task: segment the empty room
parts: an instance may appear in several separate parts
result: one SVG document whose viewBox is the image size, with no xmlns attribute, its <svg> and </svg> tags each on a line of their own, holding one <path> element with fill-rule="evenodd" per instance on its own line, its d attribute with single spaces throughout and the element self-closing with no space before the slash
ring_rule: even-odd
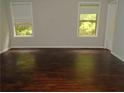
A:
<svg viewBox="0 0 124 93">
<path fill-rule="evenodd" d="M 124 11 L 124 0 L 0 0 L 0 91 L 3 92 L 124 92 L 124 40 Z"/>
</svg>

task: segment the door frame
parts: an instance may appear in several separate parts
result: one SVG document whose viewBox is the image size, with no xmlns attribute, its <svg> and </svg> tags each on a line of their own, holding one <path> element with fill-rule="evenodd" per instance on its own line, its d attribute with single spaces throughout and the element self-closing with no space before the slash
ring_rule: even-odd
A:
<svg viewBox="0 0 124 93">
<path fill-rule="evenodd" d="M 113 46 L 114 35 L 116 28 L 116 19 L 117 15 L 118 3 L 119 0 L 112 0 L 108 5 L 107 19 L 106 28 L 105 36 L 105 40 L 104 47 L 110 50 L 111 52 L 113 48 Z"/>
</svg>

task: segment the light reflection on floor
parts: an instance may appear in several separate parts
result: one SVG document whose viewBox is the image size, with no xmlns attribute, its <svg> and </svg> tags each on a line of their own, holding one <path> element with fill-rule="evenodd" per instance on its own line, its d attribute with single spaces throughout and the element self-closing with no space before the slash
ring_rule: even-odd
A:
<svg viewBox="0 0 124 93">
<path fill-rule="evenodd" d="M 17 67 L 20 71 L 24 71 L 31 70 L 35 67 L 35 56 L 32 54 L 20 54 L 18 55 L 17 55 L 16 59 L 16 63 Z"/>
<path fill-rule="evenodd" d="M 95 72 L 95 60 L 96 60 L 94 56 L 90 55 L 77 55 L 77 57 L 75 63 L 75 68 L 76 76 L 79 78 L 84 78 L 81 80 L 83 81 L 79 83 L 86 84 L 87 81 L 90 81 L 91 84 L 94 83 L 94 77 L 93 79 L 94 75 L 93 73 Z M 84 80 L 83 79 L 85 79 L 85 83 Z"/>
</svg>

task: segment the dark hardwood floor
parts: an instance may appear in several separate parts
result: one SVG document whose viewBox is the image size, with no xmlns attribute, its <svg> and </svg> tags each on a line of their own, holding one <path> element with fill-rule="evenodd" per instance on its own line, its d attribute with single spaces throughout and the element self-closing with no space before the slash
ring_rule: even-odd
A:
<svg viewBox="0 0 124 93">
<path fill-rule="evenodd" d="M 0 87 L 0 91 L 7 91 L 5 92 L 14 91 L 31 91 L 38 92 L 36 91 L 45 92 L 78 92 L 78 91 L 82 92 L 91 91 L 96 92 L 109 91 L 113 92 L 114 91 L 124 91 L 124 62 L 121 61 L 112 55 L 111 54 L 109 50 L 103 49 L 12 49 L 7 52 L 1 55 L 0 69 L 1 75 Z"/>
</svg>

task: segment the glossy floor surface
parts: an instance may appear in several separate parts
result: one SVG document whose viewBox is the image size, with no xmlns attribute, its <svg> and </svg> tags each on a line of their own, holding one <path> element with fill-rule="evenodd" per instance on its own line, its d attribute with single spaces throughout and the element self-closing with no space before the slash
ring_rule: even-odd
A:
<svg viewBox="0 0 124 93">
<path fill-rule="evenodd" d="M 102 49 L 96 49 L 98 50 L 92 49 L 12 49 L 7 52 L 1 55 L 0 69 L 1 75 L 0 87 L 0 91 L 40 91 L 40 92 L 44 91 L 63 92 L 92 91 L 124 91 L 124 62 L 121 61 L 112 55 L 111 55 L 110 51 Z"/>
</svg>

